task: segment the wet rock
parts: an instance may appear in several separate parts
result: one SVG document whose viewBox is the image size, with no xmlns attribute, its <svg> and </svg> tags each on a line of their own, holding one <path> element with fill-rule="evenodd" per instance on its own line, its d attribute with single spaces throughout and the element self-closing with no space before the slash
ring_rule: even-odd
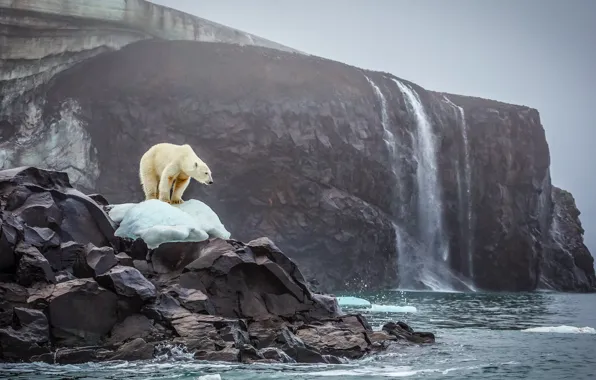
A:
<svg viewBox="0 0 596 380">
<path fill-rule="evenodd" d="M 240 349 L 234 348 L 232 344 L 227 344 L 223 349 L 215 351 L 200 350 L 194 353 L 194 357 L 198 360 L 215 361 L 238 362 L 240 354 Z"/>
<path fill-rule="evenodd" d="M 122 266 L 118 265 L 96 278 L 97 282 L 104 287 L 113 291 L 117 294 L 123 297 L 133 298 L 137 298 L 143 301 L 148 301 L 154 299 L 156 296 L 156 290 L 154 285 L 149 281 L 135 268 Z"/>
<path fill-rule="evenodd" d="M 22 308 L 17 307 L 13 309 L 14 315 L 14 319 L 13 326 L 2 328 L 0 330 L 0 352 L 6 360 L 19 360 L 24 357 L 29 357 L 35 355 L 40 355 L 49 351 L 47 344 L 50 338 L 48 321 L 45 315 L 40 311 L 32 309 Z"/>
<path fill-rule="evenodd" d="M 58 343 L 64 346 L 81 345 L 92 345 L 98 343 L 103 337 L 109 333 L 117 321 L 117 305 L 118 297 L 113 293 L 99 286 L 93 279 L 77 279 L 56 284 L 49 298 L 49 305 L 48 310 L 51 326 L 52 335 Z"/>
<path fill-rule="evenodd" d="M 142 338 L 137 338 L 122 345 L 113 355 L 108 358 L 108 360 L 123 360 L 127 361 L 144 360 L 148 360 L 153 358 L 155 346 L 153 344 L 145 342 Z"/>
<path fill-rule="evenodd" d="M 434 343 L 435 339 L 434 334 L 429 332 L 414 332 L 409 326 L 402 322 L 394 323 L 396 322 L 390 322 L 385 324 L 382 328 L 383 331 L 400 339 L 409 341 L 413 343 Z"/>
<path fill-rule="evenodd" d="M 297 362 L 304 363 L 328 363 L 318 350 L 302 341 L 299 337 L 295 336 L 287 327 L 282 328 L 278 337 L 277 338 L 277 342 L 281 344 L 281 348 L 286 354 Z"/>
<path fill-rule="evenodd" d="M 63 365 L 70 364 L 76 364 L 102 361 L 107 360 L 112 355 L 112 351 L 100 348 L 101 347 L 83 347 L 79 348 L 63 348 L 57 349 L 54 356 L 55 360 L 55 364 L 59 364 Z"/>
<path fill-rule="evenodd" d="M 258 351 L 259 356 L 276 362 L 289 363 L 295 363 L 296 361 L 290 357 L 284 352 L 280 349 L 275 347 L 268 347 L 262 349 Z"/>
<path fill-rule="evenodd" d="M 49 263 L 44 256 L 40 253 L 38 249 L 32 246 L 27 245 L 23 243 L 19 243 L 15 250 L 16 254 L 20 257 L 18 267 L 16 271 L 16 275 L 17 283 L 24 286 L 29 286 L 38 281 L 50 283 L 56 282 L 55 276 Z"/>
<path fill-rule="evenodd" d="M 159 334 L 158 330 L 151 321 L 144 315 L 135 314 L 128 317 L 121 322 L 115 325 L 110 334 L 110 336 L 107 342 L 110 344 L 120 343 L 131 339 L 142 338 L 146 340 L 156 340 Z"/>
</svg>

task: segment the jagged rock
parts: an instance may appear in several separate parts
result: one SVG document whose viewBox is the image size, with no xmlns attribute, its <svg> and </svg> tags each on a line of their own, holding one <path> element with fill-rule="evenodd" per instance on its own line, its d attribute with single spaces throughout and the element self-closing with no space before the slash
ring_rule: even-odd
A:
<svg viewBox="0 0 596 380">
<path fill-rule="evenodd" d="M 117 321 L 117 305 L 118 297 L 113 293 L 101 287 L 93 279 L 78 279 L 56 284 L 48 300 L 49 304 L 48 309 L 51 326 L 52 335 L 61 345 L 66 346 L 85 344 L 90 345 L 97 344 L 105 335 L 109 333 Z"/>
<path fill-rule="evenodd" d="M 154 340 L 153 337 L 159 334 L 158 330 L 148 318 L 143 315 L 136 314 L 128 317 L 121 322 L 115 325 L 110 334 L 108 341 L 108 343 L 113 344 L 123 342 L 132 339 L 140 338 Z"/>
<path fill-rule="evenodd" d="M 119 265 L 123 266 L 127 266 L 134 267 L 134 263 L 132 258 L 127 254 L 125 252 L 121 252 L 116 255 L 116 259 L 117 259 Z"/>
<path fill-rule="evenodd" d="M 190 311 L 194 313 L 198 313 L 215 314 L 215 311 L 207 296 L 201 291 L 196 289 L 190 289 L 184 288 L 177 284 L 175 284 L 170 288 L 169 293 L 175 295 L 182 306 Z"/>
<path fill-rule="evenodd" d="M 145 342 L 142 338 L 137 338 L 121 346 L 108 360 L 123 360 L 127 361 L 142 360 L 148 360 L 153 358 L 155 345 L 154 344 Z"/>
<path fill-rule="evenodd" d="M 313 347 L 303 342 L 300 338 L 296 336 L 287 328 L 283 327 L 281 330 L 279 335 L 276 340 L 281 344 L 282 344 L 280 348 L 290 357 L 296 361 L 302 363 L 327 363 L 328 361 L 324 358 L 320 352 Z"/>
<path fill-rule="evenodd" d="M 25 245 L 24 243 L 19 243 L 14 252 L 20 257 L 18 267 L 16 271 L 16 275 L 17 283 L 24 286 L 29 286 L 38 281 L 52 283 L 56 282 L 55 276 L 49 263 L 44 256 L 40 253 L 38 249 L 32 246 Z"/>
<path fill-rule="evenodd" d="M 112 247 L 97 247 L 92 244 L 87 244 L 82 254 L 73 267 L 73 274 L 78 278 L 95 278 L 104 274 L 112 268 L 119 264 Z"/>
<path fill-rule="evenodd" d="M 280 349 L 275 347 L 268 347 L 262 349 L 258 351 L 259 356 L 263 357 L 265 359 L 273 360 L 274 362 L 291 363 L 295 363 L 296 361 L 290 357 L 284 352 Z"/>
<path fill-rule="evenodd" d="M 300 282 L 303 278 L 300 272 L 290 267 L 291 260 L 275 259 L 290 269 L 291 274 L 287 273 L 284 268 L 268 257 L 266 247 L 275 247 L 271 245 L 260 247 L 258 255 L 249 247 L 245 247 L 236 242 L 213 239 L 201 247 L 199 258 L 185 266 L 179 282 L 182 287 L 199 289 L 205 293 L 214 307 L 217 314 L 230 317 L 242 316 L 257 319 L 267 319 L 273 316 L 290 316 L 315 310 L 329 317 L 336 315 L 337 310 L 328 310 L 321 300 L 314 297 L 305 284 Z M 280 256 L 281 252 L 271 254 Z"/>
<path fill-rule="evenodd" d="M 17 307 L 13 309 L 14 315 L 14 321 L 13 326 L 0 329 L 0 353 L 5 359 L 12 360 L 19 360 L 24 357 L 43 354 L 45 352 L 49 352 L 49 348 L 44 346 L 48 343 L 50 338 L 48 321 L 45 315 L 40 311 L 32 309 L 22 308 Z"/>
<path fill-rule="evenodd" d="M 67 348 L 57 349 L 54 356 L 55 364 L 59 364 L 63 365 L 70 364 L 76 364 L 108 360 L 112 354 L 112 351 L 96 347 L 82 347 L 80 348 Z"/>
<path fill-rule="evenodd" d="M 134 267 L 127 267 L 118 265 L 103 274 L 99 275 L 96 279 L 98 283 L 108 289 L 112 290 L 117 294 L 124 297 L 137 298 L 143 301 L 148 301 L 156 297 L 156 290 L 154 285 L 149 281 Z"/>
<path fill-rule="evenodd" d="M 113 239 L 100 206 L 69 187 L 68 178 L 59 173 L 23 168 L 11 171 L 0 171 L 0 220 L 3 234 L 0 243 L 15 260 L 4 259 L 4 278 L 8 283 L 0 282 L 0 357 L 4 360 L 41 361 L 62 364 L 107 360 L 132 360 L 151 359 L 158 343 L 184 345 L 200 359 L 251 363 L 298 362 L 340 363 L 336 355 L 354 358 L 388 345 L 387 340 L 398 341 L 396 336 L 386 332 L 387 341 L 378 333 L 370 345 L 362 338 L 373 332 L 361 316 L 340 316 L 336 298 L 313 293 L 295 263 L 282 253 L 270 239 L 261 238 L 246 244 L 233 240 L 214 239 L 199 243 L 165 244 L 148 253 L 143 242 Z M 74 214 L 86 219 L 90 235 L 82 238 L 83 230 L 74 225 Z M 2 207 L 23 213 L 33 225 L 21 224 L 20 220 Z M 106 245 L 95 245 L 102 235 Z M 27 287 L 13 283 L 16 279 Z M 26 210 L 39 210 L 40 215 Z M 27 239 L 40 247 L 28 244 Z M 62 223 L 53 223 L 59 217 Z"/>
<path fill-rule="evenodd" d="M 385 324 L 382 328 L 383 331 L 400 339 L 406 340 L 415 343 L 434 343 L 435 339 L 434 334 L 429 332 L 415 332 L 406 324 L 402 322 L 394 323 L 395 322 L 390 322 Z"/>
<path fill-rule="evenodd" d="M 207 240 L 203 242 L 197 242 L 183 243 L 175 242 L 162 244 L 155 249 L 151 251 L 150 256 L 154 271 L 158 273 L 167 273 L 181 270 L 186 266 L 201 256 L 204 247 L 209 244 Z"/>
<path fill-rule="evenodd" d="M 67 269 L 72 269 L 75 265 L 85 254 L 85 246 L 81 244 L 71 241 L 60 243 L 60 246 L 55 248 L 49 249 L 44 252 L 44 255 L 52 267 L 54 271 L 61 271 Z"/>
<path fill-rule="evenodd" d="M 212 361 L 216 361 L 239 362 L 239 349 L 233 347 L 231 343 L 226 345 L 223 349 L 215 351 L 205 350 L 201 350 L 197 351 L 194 355 L 195 359 L 201 360 Z"/>
</svg>

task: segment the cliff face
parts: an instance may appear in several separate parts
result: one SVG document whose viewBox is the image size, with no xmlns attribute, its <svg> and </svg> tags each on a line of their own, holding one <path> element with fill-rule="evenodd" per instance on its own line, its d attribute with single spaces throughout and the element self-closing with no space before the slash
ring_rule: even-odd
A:
<svg viewBox="0 0 596 380">
<path fill-rule="evenodd" d="M 192 183 L 185 196 L 202 199 L 218 213 L 235 239 L 246 240 L 265 235 L 271 238 L 326 289 L 348 289 L 380 287 L 530 290 L 540 286 L 568 290 L 594 289 L 594 271 L 586 264 L 592 257 L 585 248 L 574 202 L 559 201 L 550 181 L 548 147 L 537 110 L 486 100 L 426 91 L 418 86 L 385 73 L 370 72 L 328 60 L 261 47 L 201 42 L 146 41 L 134 43 L 114 52 L 103 52 L 58 73 L 36 78 L 29 91 L 13 92 L 10 79 L 0 82 L 5 104 L 1 115 L 0 166 L 39 165 L 68 172 L 74 183 L 85 191 L 101 191 L 112 203 L 143 199 L 138 177 L 138 159 L 153 144 L 165 141 L 191 144 L 213 171 L 215 184 L 208 188 Z M 563 250 L 576 258 L 562 277 L 557 270 Z M 553 250 L 553 224 L 567 237 Z M 25 70 L 25 63 L 4 57 L 6 63 Z M 62 62 L 69 54 L 51 58 Z"/>
</svg>

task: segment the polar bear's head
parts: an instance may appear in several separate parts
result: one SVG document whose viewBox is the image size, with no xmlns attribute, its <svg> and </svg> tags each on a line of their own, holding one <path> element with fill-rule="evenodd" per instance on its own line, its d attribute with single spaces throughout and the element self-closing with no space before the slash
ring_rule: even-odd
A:
<svg viewBox="0 0 596 380">
<path fill-rule="evenodd" d="M 207 165 L 202 160 L 198 159 L 191 163 L 191 167 L 185 171 L 188 175 L 196 180 L 202 184 L 209 185 L 213 184 L 213 181 L 211 171 Z"/>
</svg>

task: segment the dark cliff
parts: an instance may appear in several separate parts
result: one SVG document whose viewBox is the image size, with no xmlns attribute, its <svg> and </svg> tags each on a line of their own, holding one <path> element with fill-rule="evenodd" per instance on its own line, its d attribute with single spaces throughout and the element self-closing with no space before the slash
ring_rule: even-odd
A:
<svg viewBox="0 0 596 380">
<path fill-rule="evenodd" d="M 428 91 L 389 74 L 370 72 L 328 60 L 266 48 L 216 43 L 154 40 L 134 43 L 118 51 L 101 53 L 38 83 L 28 92 L 12 94 L 6 81 L 0 82 L 0 91 L 7 106 L 1 111 L 0 166 L 43 165 L 51 169 L 66 170 L 79 188 L 101 192 L 113 203 L 143 199 L 137 173 L 139 158 L 153 144 L 165 141 L 191 144 L 213 171 L 215 184 L 207 189 L 193 182 L 185 197 L 196 197 L 211 205 L 236 239 L 247 240 L 267 235 L 300 264 L 304 272 L 329 289 L 394 287 L 508 290 L 535 290 L 538 286 L 564 290 L 593 290 L 594 272 L 574 203 L 560 201 L 550 182 L 548 146 L 537 110 L 492 101 Z M 565 239 L 556 240 L 559 248 L 553 248 L 554 231 L 564 231 Z M 564 276 L 557 269 L 564 260 L 567 265 Z M 560 252 L 567 252 L 576 259 L 565 261 Z M 562 206 L 565 217 L 555 217 Z M 4 59 L 18 67 L 20 61 Z"/>
</svg>

